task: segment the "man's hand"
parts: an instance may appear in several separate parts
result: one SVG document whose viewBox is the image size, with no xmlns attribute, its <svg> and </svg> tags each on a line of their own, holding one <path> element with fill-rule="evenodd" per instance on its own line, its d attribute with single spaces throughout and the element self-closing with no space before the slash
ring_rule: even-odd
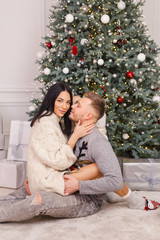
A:
<svg viewBox="0 0 160 240">
<path fill-rule="evenodd" d="M 70 175 L 65 175 L 63 176 L 65 181 L 65 186 L 64 195 L 66 196 L 75 192 L 79 190 L 79 181 L 77 179 Z"/>
<path fill-rule="evenodd" d="M 27 191 L 28 195 L 32 195 L 31 194 L 28 183 L 28 178 L 26 178 L 25 181 L 24 186 L 25 184 L 26 193 Z"/>
</svg>

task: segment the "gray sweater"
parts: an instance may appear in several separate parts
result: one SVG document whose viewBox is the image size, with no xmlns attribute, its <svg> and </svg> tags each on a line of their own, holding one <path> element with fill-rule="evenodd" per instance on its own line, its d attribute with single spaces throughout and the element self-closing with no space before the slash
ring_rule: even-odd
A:
<svg viewBox="0 0 160 240">
<path fill-rule="evenodd" d="M 96 162 L 97 165 L 100 171 L 103 173 L 104 177 L 97 179 L 94 180 L 80 181 L 80 191 L 79 189 L 80 194 L 102 194 L 107 192 L 111 192 L 122 189 L 123 185 L 123 181 L 120 166 L 117 158 L 111 146 L 111 145 L 105 136 L 96 128 L 94 128 L 93 132 L 90 134 L 78 140 L 75 150 L 75 154 L 79 160 L 88 160 L 92 163 Z"/>
</svg>

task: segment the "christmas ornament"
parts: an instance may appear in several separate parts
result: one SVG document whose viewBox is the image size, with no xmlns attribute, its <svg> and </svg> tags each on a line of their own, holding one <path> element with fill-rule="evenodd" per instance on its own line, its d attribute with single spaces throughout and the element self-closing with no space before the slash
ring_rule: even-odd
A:
<svg viewBox="0 0 160 240">
<path fill-rule="evenodd" d="M 113 77 L 116 78 L 117 76 L 117 74 L 113 74 Z"/>
<path fill-rule="evenodd" d="M 118 39 L 120 40 L 117 40 L 117 45 L 119 48 L 122 44 L 122 39 Z"/>
<path fill-rule="evenodd" d="M 87 43 L 88 41 L 88 40 L 84 38 L 85 39 L 82 39 L 80 43 L 82 44 L 80 45 L 83 45 Z"/>
<path fill-rule="evenodd" d="M 124 40 L 124 44 L 127 44 L 127 40 Z"/>
<path fill-rule="evenodd" d="M 114 44 L 117 43 L 117 39 L 113 39 L 113 42 Z"/>
<path fill-rule="evenodd" d="M 110 21 L 110 17 L 106 14 L 104 14 L 101 18 L 101 22 L 105 24 L 106 24 Z"/>
<path fill-rule="evenodd" d="M 98 65 L 100 65 L 100 66 L 104 64 L 104 60 L 103 59 L 99 59 L 98 61 Z"/>
<path fill-rule="evenodd" d="M 145 54 L 141 53 L 139 55 L 138 53 L 137 59 L 141 62 L 145 61 L 146 58 Z"/>
<path fill-rule="evenodd" d="M 160 103 L 160 96 L 154 96 L 153 99 L 154 102 L 156 102 Z"/>
<path fill-rule="evenodd" d="M 127 78 L 133 78 L 134 77 L 134 73 L 132 71 L 128 71 L 126 74 Z"/>
<path fill-rule="evenodd" d="M 44 57 L 44 53 L 42 52 L 38 52 L 37 55 L 38 58 L 41 59 Z"/>
<path fill-rule="evenodd" d="M 132 79 L 131 78 L 130 83 L 136 85 L 137 83 L 138 82 L 134 79 Z"/>
<path fill-rule="evenodd" d="M 72 43 L 73 42 L 74 43 L 75 42 L 75 38 L 74 38 L 70 36 L 69 38 L 69 42 Z"/>
<path fill-rule="evenodd" d="M 45 75 L 49 75 L 51 72 L 51 70 L 50 69 L 46 67 L 43 71 L 43 72 Z"/>
<path fill-rule="evenodd" d="M 124 99 L 120 97 L 118 97 L 117 100 L 118 103 L 123 103 Z"/>
<path fill-rule="evenodd" d="M 120 0 L 120 1 L 117 5 L 118 9 L 123 10 L 124 10 L 126 6 L 125 2 Z"/>
<path fill-rule="evenodd" d="M 77 55 L 78 54 L 78 50 L 76 45 L 75 44 L 72 48 L 72 53 L 73 55 Z"/>
<path fill-rule="evenodd" d="M 29 111 L 35 111 L 35 106 L 29 106 Z"/>
<path fill-rule="evenodd" d="M 46 42 L 46 44 L 47 48 L 51 49 L 52 47 L 52 46 L 51 42 Z"/>
<path fill-rule="evenodd" d="M 67 14 L 65 18 L 65 21 L 69 23 L 73 22 L 74 18 L 75 17 L 71 14 Z"/>
<path fill-rule="evenodd" d="M 126 133 L 125 132 L 122 136 L 123 139 L 127 140 L 129 137 L 130 136 Z"/>
<path fill-rule="evenodd" d="M 63 67 L 63 72 L 64 74 L 68 74 L 69 72 L 69 70 L 66 66 L 64 69 Z"/>
</svg>

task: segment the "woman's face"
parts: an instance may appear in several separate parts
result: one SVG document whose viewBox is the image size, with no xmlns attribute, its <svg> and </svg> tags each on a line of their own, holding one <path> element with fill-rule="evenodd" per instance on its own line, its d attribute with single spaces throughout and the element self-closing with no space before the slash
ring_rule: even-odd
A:
<svg viewBox="0 0 160 240">
<path fill-rule="evenodd" d="M 58 117 L 62 118 L 64 115 L 69 109 L 71 104 L 71 100 L 70 95 L 67 91 L 62 91 L 58 96 L 55 101 L 54 108 L 54 112 Z"/>
</svg>

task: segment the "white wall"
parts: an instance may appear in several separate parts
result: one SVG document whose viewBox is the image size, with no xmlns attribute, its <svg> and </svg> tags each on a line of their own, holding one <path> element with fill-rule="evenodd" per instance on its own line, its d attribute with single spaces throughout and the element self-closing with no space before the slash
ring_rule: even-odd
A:
<svg viewBox="0 0 160 240">
<path fill-rule="evenodd" d="M 47 31 L 46 26 L 48 23 L 49 10 L 51 6 L 57 4 L 57 0 L 0 0 L 0 114 L 3 118 L 4 132 L 6 136 L 6 150 L 8 145 L 8 140 L 11 120 L 27 120 L 29 116 L 25 113 L 30 105 L 29 101 L 32 95 L 38 93 L 38 91 L 34 85 L 34 79 L 38 73 L 38 67 L 35 63 L 37 53 L 40 49 L 40 42 L 42 41 L 42 37 L 46 35 Z M 159 32 L 160 16 L 159 12 L 160 8 L 160 0 L 146 0 L 144 8 L 145 22 L 147 23 L 151 37 L 160 47 L 160 34 Z"/>
</svg>

